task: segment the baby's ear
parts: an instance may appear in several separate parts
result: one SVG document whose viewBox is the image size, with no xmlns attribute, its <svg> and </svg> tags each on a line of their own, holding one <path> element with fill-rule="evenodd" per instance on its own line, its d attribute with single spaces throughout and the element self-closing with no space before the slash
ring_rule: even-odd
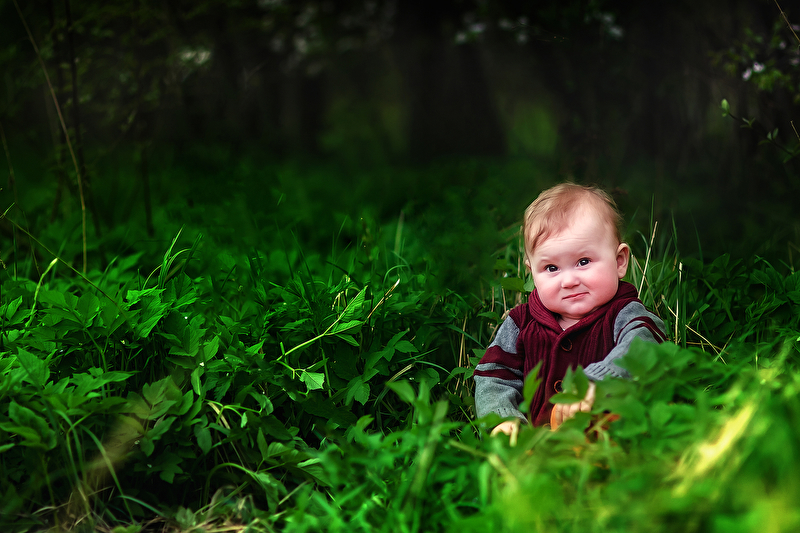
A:
<svg viewBox="0 0 800 533">
<path fill-rule="evenodd" d="M 630 250 L 629 246 L 625 243 L 620 243 L 620 245 L 618 246 L 616 259 L 618 271 L 618 278 L 621 279 L 625 276 L 628 266 L 630 254 Z"/>
</svg>

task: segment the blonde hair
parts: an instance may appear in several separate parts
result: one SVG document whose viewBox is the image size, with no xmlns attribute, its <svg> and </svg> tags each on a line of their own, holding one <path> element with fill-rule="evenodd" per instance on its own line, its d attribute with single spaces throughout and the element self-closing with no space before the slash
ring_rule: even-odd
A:
<svg viewBox="0 0 800 533">
<path fill-rule="evenodd" d="M 622 242 L 622 218 L 614 201 L 609 194 L 597 187 L 584 186 L 571 183 L 562 183 L 542 192 L 525 210 L 523 222 L 523 240 L 525 248 L 525 256 L 529 259 L 538 244 L 567 226 L 570 218 L 579 209 L 587 206 L 593 209 L 614 234 L 618 242 Z"/>
</svg>

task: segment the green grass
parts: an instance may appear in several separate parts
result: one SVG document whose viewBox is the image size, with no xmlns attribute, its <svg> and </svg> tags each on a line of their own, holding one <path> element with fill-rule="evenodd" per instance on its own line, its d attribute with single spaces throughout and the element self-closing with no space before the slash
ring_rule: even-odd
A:
<svg viewBox="0 0 800 533">
<path fill-rule="evenodd" d="M 354 178 L 352 187 L 331 167 L 243 166 L 217 184 L 219 195 L 207 194 L 211 174 L 196 176 L 187 166 L 169 195 L 164 181 L 154 217 L 158 234 L 150 240 L 138 224 L 113 223 L 102 237 L 91 237 L 88 272 L 79 274 L 81 242 L 75 219 L 47 224 L 42 203 L 30 212 L 9 211 L 16 237 L 3 253 L 0 305 L 0 516 L 4 531 L 486 531 L 793 531 L 799 526 L 797 469 L 800 413 L 797 341 L 800 336 L 800 278 L 788 266 L 761 258 L 681 256 L 675 223 L 664 221 L 630 229 L 634 259 L 629 275 L 645 303 L 666 321 L 671 343 L 636 346 L 625 360 L 634 380 L 600 382 L 595 410 L 568 422 L 558 431 L 524 428 L 515 444 L 486 435 L 497 419 L 473 420 L 471 371 L 506 310 L 523 301 L 530 286 L 522 271 L 511 197 L 521 195 L 487 178 L 500 168 L 473 162 L 431 169 L 404 182 L 389 170 L 373 184 Z M 388 182 L 397 198 L 384 203 L 366 200 Z M 606 412 L 621 414 L 621 420 L 609 424 Z M 137 212 L 134 199 L 120 211 Z"/>
</svg>

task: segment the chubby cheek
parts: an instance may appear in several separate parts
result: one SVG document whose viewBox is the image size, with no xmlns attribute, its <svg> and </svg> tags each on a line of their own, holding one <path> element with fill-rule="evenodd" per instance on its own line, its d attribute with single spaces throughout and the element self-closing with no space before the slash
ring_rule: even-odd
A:
<svg viewBox="0 0 800 533">
<path fill-rule="evenodd" d="M 534 282 L 539 291 L 540 297 L 545 304 L 552 304 L 557 298 L 560 289 L 559 284 L 554 282 L 551 280 L 540 280 L 538 283 L 535 277 Z"/>
<path fill-rule="evenodd" d="M 546 292 L 550 292 L 553 283 L 548 283 L 548 279 L 544 276 L 539 273 L 537 274 L 533 274 L 533 279 L 535 287 L 537 288 L 540 294 Z"/>
<path fill-rule="evenodd" d="M 618 288 L 619 280 L 614 270 L 595 277 L 590 281 L 593 286 L 593 290 L 600 294 L 605 298 L 611 298 L 616 292 Z"/>
</svg>

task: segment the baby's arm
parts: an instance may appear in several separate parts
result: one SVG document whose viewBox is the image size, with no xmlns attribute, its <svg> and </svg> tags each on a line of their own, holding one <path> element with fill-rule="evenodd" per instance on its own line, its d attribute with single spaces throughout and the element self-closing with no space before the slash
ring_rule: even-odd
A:
<svg viewBox="0 0 800 533">
<path fill-rule="evenodd" d="M 628 371 L 617 365 L 616 360 L 627 354 L 634 339 L 640 338 L 648 342 L 660 343 L 666 340 L 663 321 L 658 317 L 650 312 L 639 302 L 632 302 L 624 307 L 617 315 L 614 326 L 614 333 L 615 345 L 605 358 L 601 361 L 588 365 L 584 370 L 588 378 L 593 381 L 603 380 L 607 375 L 614 377 L 630 378 Z"/>
<path fill-rule="evenodd" d="M 518 409 L 523 397 L 523 358 L 517 353 L 516 344 L 520 329 L 509 316 L 501 325 L 494 340 L 487 349 L 483 357 L 477 366 L 474 375 L 476 387 L 475 404 L 478 418 L 492 412 L 504 417 L 515 417 L 520 422 L 526 422 L 526 416 Z M 512 430 L 512 422 L 506 422 L 495 428 L 509 435 Z"/>
<path fill-rule="evenodd" d="M 601 380 L 606 376 L 629 378 L 630 374 L 624 369 L 616 365 L 615 361 L 627 354 L 633 340 L 637 337 L 649 342 L 659 343 L 666 340 L 663 323 L 660 318 L 649 312 L 640 302 L 632 302 L 623 308 L 616 317 L 614 329 L 615 346 L 603 360 L 589 365 L 584 370 L 587 377 L 591 380 L 586 396 L 583 401 L 570 404 L 556 404 L 551 415 L 551 425 L 554 429 L 564 421 L 575 416 L 578 411 L 590 412 L 595 398 L 595 381 Z"/>
</svg>

